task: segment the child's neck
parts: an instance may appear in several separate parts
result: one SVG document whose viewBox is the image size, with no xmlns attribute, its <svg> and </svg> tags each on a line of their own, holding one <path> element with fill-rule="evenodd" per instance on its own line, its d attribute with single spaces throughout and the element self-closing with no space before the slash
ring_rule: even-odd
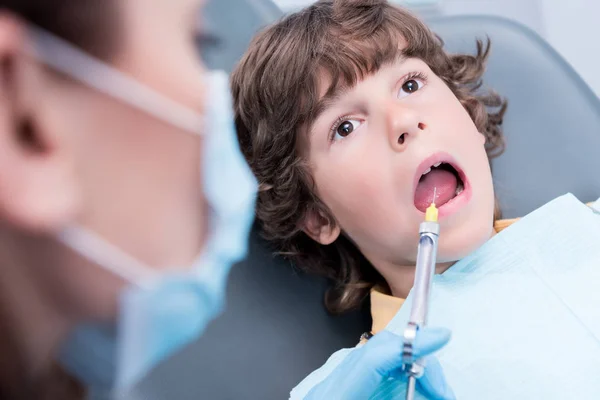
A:
<svg viewBox="0 0 600 400">
<path fill-rule="evenodd" d="M 405 266 L 395 266 L 392 268 L 387 268 L 385 272 L 380 270 L 380 272 L 384 277 L 388 285 L 391 295 L 405 299 L 408 295 L 414 283 L 415 265 L 409 265 Z M 451 261 L 453 262 L 440 263 L 436 265 L 435 274 L 441 274 L 447 270 L 458 261 Z M 494 228 L 491 233 L 490 238 L 496 235 L 496 231 Z"/>
<path fill-rule="evenodd" d="M 414 282 L 415 266 L 408 266 L 401 268 L 397 268 L 389 272 L 394 276 L 387 276 L 385 277 L 389 287 L 392 296 L 405 299 L 408 295 L 412 287 Z M 451 267 L 456 262 L 449 262 L 447 263 L 441 263 L 436 265 L 436 274 L 441 274 Z"/>
</svg>

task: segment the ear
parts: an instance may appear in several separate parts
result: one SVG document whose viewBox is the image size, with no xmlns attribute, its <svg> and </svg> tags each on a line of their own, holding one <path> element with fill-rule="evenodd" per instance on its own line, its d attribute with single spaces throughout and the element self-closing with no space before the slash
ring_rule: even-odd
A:
<svg viewBox="0 0 600 400">
<path fill-rule="evenodd" d="M 480 132 L 479 131 L 480 137 L 480 138 L 482 145 L 485 145 L 487 140 L 487 138 L 484 133 Z"/>
<path fill-rule="evenodd" d="M 8 13 L 0 12 L 0 218 L 24 230 L 43 231 L 51 231 L 57 229 L 73 217 L 76 203 L 74 172 L 64 141 L 54 132 L 61 131 L 48 122 L 53 120 L 51 110 L 53 106 L 44 99 L 44 89 L 49 79 L 55 79 L 39 64 L 25 54 L 24 50 L 29 40 L 23 23 Z M 45 103 L 50 107 L 44 108 Z"/>
<path fill-rule="evenodd" d="M 311 207 L 305 217 L 303 231 L 315 241 L 323 245 L 328 245 L 334 242 L 339 237 L 341 230 L 339 226 L 335 220 L 332 219 L 326 211 L 319 207 Z"/>
</svg>

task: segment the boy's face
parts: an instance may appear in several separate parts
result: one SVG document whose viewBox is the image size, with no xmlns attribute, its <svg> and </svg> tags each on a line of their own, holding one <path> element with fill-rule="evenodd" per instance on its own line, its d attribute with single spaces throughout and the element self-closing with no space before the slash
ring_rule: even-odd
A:
<svg viewBox="0 0 600 400">
<path fill-rule="evenodd" d="M 440 215 L 441 230 L 438 257 L 439 262 L 455 261 L 469 254 L 491 236 L 493 227 L 494 195 L 490 167 L 484 147 L 485 138 L 477 129 L 467 112 L 446 84 L 430 70 L 426 63 L 418 59 L 404 59 L 385 66 L 350 89 L 338 91 L 310 126 L 307 153 L 318 196 L 331 211 L 338 225 L 332 229 L 318 225 L 324 219 L 313 216 L 307 219 L 306 231 L 314 239 L 325 244 L 332 242 L 342 232 L 349 237 L 377 269 L 415 264 L 419 225 L 424 219 L 424 210 L 431 202 L 435 193 Z M 330 82 L 323 74 L 322 96 Z M 428 169 L 441 162 L 440 166 L 426 173 Z"/>
</svg>

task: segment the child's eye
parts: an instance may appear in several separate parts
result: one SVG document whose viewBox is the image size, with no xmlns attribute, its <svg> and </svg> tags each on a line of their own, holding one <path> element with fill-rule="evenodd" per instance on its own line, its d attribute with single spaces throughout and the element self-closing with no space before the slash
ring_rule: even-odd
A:
<svg viewBox="0 0 600 400">
<path fill-rule="evenodd" d="M 402 98 L 407 96 L 419 90 L 425 85 L 425 81 L 424 77 L 418 76 L 414 76 L 408 78 L 403 84 L 398 94 L 398 98 Z"/>
<path fill-rule="evenodd" d="M 349 135 L 359 127 L 362 121 L 352 119 L 348 119 L 341 122 L 341 123 L 337 124 L 332 139 L 337 140 L 343 139 Z"/>
</svg>

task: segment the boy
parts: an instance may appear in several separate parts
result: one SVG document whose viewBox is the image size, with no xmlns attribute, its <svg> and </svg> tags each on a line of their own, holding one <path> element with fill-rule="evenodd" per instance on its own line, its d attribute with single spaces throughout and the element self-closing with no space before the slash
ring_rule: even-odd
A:
<svg viewBox="0 0 600 400">
<path fill-rule="evenodd" d="M 440 211 L 442 233 L 438 256 L 440 273 L 492 237 L 495 214 L 493 184 L 488 160 L 503 150 L 501 123 L 506 103 L 497 95 L 477 93 L 489 48 L 477 43 L 477 55 L 446 55 L 440 42 L 424 24 L 406 12 L 383 1 L 322 1 L 281 21 L 258 36 L 232 76 L 239 142 L 262 186 L 257 212 L 267 238 L 284 254 L 306 270 L 328 276 L 336 283 L 326 300 L 331 312 L 344 312 L 358 305 L 376 284 L 403 299 L 412 285 L 419 225 L 436 189 L 436 203 Z M 498 113 L 488 112 L 488 106 L 499 107 Z"/>
<path fill-rule="evenodd" d="M 326 306 L 335 314 L 357 307 L 372 292 L 373 334 L 383 328 L 401 305 L 413 283 L 419 224 L 423 219 L 425 209 L 434 199 L 440 211 L 442 233 L 438 247 L 438 274 L 485 243 L 495 233 L 494 224 L 497 217 L 489 158 L 500 154 L 503 148 L 501 125 L 506 103 L 497 94 L 478 91 L 489 47 L 477 42 L 477 55 L 450 55 L 444 52 L 441 42 L 423 23 L 405 11 L 377 0 L 320 1 L 272 26 L 256 37 L 232 77 L 238 134 L 241 146 L 261 185 L 257 210 L 265 235 L 279 251 L 307 271 L 327 276 L 335 283 L 327 295 Z"/>
</svg>

